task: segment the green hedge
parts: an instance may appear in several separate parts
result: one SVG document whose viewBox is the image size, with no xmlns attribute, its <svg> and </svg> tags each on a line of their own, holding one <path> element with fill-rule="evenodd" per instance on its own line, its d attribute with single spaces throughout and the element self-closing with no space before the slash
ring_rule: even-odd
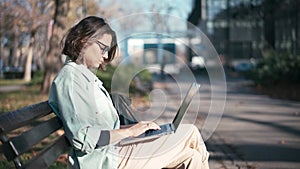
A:
<svg viewBox="0 0 300 169">
<path fill-rule="evenodd" d="M 118 70 L 119 76 L 118 75 L 120 83 L 124 82 L 131 77 L 128 76 L 137 73 L 134 79 L 133 78 L 130 84 L 129 89 L 130 94 L 137 94 L 146 95 L 152 88 L 152 75 L 148 70 L 144 70 L 140 72 L 136 72 L 140 70 L 140 69 L 132 64 L 128 64 L 121 67 L 118 67 L 119 71 Z M 96 75 L 100 78 L 103 83 L 104 87 L 110 91 L 112 78 L 116 69 L 116 67 L 109 65 L 108 65 L 106 71 L 98 71 Z M 127 84 L 120 84 L 121 86 Z"/>
<path fill-rule="evenodd" d="M 253 80 L 257 83 L 259 84 L 268 85 L 272 85 L 280 83 L 299 84 L 300 80 L 300 56 L 298 55 L 286 54 L 281 54 L 273 52 L 266 56 L 265 56 L 254 71 L 252 75 Z"/>
</svg>

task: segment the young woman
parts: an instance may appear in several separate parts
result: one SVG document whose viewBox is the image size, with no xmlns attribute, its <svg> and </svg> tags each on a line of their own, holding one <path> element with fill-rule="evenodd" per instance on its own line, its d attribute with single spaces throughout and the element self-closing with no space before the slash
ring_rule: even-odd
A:
<svg viewBox="0 0 300 169">
<path fill-rule="evenodd" d="M 68 168 L 86 169 L 138 168 L 176 168 L 180 167 L 189 168 L 208 168 L 208 153 L 197 128 L 192 125 L 181 125 L 176 133 L 168 136 L 163 137 L 151 142 L 139 143 L 126 146 L 118 146 L 118 142 L 127 137 L 137 136 L 150 129 L 157 130 L 161 128 L 155 123 L 151 121 L 142 121 L 125 128 L 121 128 L 118 114 L 107 91 L 102 85 L 102 83 L 93 72 L 99 69 L 104 70 L 106 64 L 113 60 L 117 52 L 117 41 L 116 34 L 102 18 L 91 16 L 82 20 L 76 25 L 69 30 L 63 41 L 63 47 L 62 54 L 67 55 L 67 60 L 64 66 L 55 78 L 51 87 L 49 98 L 49 104 L 57 115 L 62 120 L 66 136 L 72 145 L 72 149 L 69 153 L 68 160 Z M 176 144 L 176 148 L 169 147 Z M 186 137 L 182 138 L 183 132 Z"/>
</svg>

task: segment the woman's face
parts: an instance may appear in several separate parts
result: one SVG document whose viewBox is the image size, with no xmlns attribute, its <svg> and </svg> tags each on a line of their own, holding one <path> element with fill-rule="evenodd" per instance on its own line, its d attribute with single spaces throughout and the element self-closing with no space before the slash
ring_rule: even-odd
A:
<svg viewBox="0 0 300 169">
<path fill-rule="evenodd" d="M 83 65 L 84 65 L 89 68 L 99 68 L 100 65 L 104 64 L 104 59 L 107 59 L 108 57 L 108 50 L 110 49 L 110 45 L 112 40 L 112 36 L 109 34 L 103 34 L 103 36 L 101 37 L 95 42 L 91 45 L 84 49 L 83 54 Z"/>
</svg>

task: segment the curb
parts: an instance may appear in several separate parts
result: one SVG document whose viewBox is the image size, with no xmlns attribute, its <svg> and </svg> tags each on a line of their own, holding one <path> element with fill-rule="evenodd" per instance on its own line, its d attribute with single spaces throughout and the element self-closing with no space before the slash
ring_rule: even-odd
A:
<svg viewBox="0 0 300 169">
<path fill-rule="evenodd" d="M 211 166 L 212 164 L 211 168 L 216 169 L 214 168 L 227 169 L 254 169 L 256 168 L 250 165 L 235 151 L 233 147 L 226 143 L 225 140 L 216 133 L 215 133 L 206 141 L 208 151 L 210 152 L 210 156 L 211 160 L 209 162 Z M 219 167 L 217 167 L 218 165 L 214 163 L 219 163 Z"/>
</svg>

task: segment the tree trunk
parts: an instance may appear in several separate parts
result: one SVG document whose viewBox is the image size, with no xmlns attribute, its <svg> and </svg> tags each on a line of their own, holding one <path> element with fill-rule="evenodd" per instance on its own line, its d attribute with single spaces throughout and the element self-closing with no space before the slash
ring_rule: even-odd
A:
<svg viewBox="0 0 300 169">
<path fill-rule="evenodd" d="M 199 22 L 201 19 L 202 6 L 201 1 L 203 0 L 194 0 L 193 8 L 191 12 L 188 17 L 187 22 L 188 20 L 187 26 L 189 31 L 188 32 L 189 46 L 187 48 L 187 59 L 190 63 L 191 62 L 193 53 L 191 47 L 191 38 L 194 37 L 193 32 L 194 34 L 194 29 L 195 27 L 199 27 Z"/>
<path fill-rule="evenodd" d="M 298 40 L 299 34 L 298 36 L 299 32 L 297 31 L 299 31 L 298 27 L 299 27 L 298 23 L 299 17 L 298 19 L 299 15 L 299 5 L 300 5 L 299 1 L 296 1 L 292 3 L 291 9 L 291 13 L 290 17 L 292 18 L 292 30 L 291 34 L 292 40 L 292 53 L 293 55 L 297 55 L 298 53 Z"/>
<path fill-rule="evenodd" d="M 2 45 L 2 41 L 0 41 L 0 79 L 3 78 L 3 70 L 4 62 L 2 56 L 2 50 L 3 52 Z M 2 38 L 0 35 L 1 39 L 0 37 L 1 40 Z"/>
<path fill-rule="evenodd" d="M 25 68 L 24 73 L 24 80 L 27 82 L 31 81 L 31 70 L 33 57 L 33 53 L 34 37 L 34 33 L 31 33 L 31 37 L 28 51 L 28 55 L 27 55 Z"/>
<path fill-rule="evenodd" d="M 18 31 L 17 33 L 18 29 L 17 31 L 15 27 L 14 30 L 13 38 L 12 43 L 12 44 L 10 48 L 10 50 L 8 62 L 8 66 L 18 67 L 17 66 L 19 65 L 16 65 L 16 61 L 14 60 L 17 60 L 17 53 L 19 44 L 18 41 Z"/>
<path fill-rule="evenodd" d="M 280 4 L 278 0 L 274 1 L 275 0 L 267 0 L 263 1 L 263 10 L 264 16 L 263 20 L 264 24 L 264 35 L 265 39 L 269 46 L 273 49 L 275 49 L 275 12 L 278 6 L 278 4 Z"/>
<path fill-rule="evenodd" d="M 199 22 L 201 19 L 201 15 L 202 9 L 200 8 L 202 8 L 201 4 L 201 0 L 195 0 L 193 6 L 193 8 L 187 19 L 189 23 L 193 24 L 192 25 L 197 27 L 199 23 Z M 190 24 L 186 25 L 188 26 L 189 29 Z"/>
<path fill-rule="evenodd" d="M 63 64 L 62 65 L 61 56 L 60 45 L 59 43 L 63 36 L 63 34 L 65 30 L 65 24 L 64 24 L 67 19 L 67 14 L 69 10 L 69 0 L 55 0 L 55 11 L 54 16 L 53 18 L 54 22 L 52 30 L 52 35 L 50 39 L 50 45 L 49 50 L 47 56 L 45 60 L 45 72 L 41 90 L 42 93 L 48 93 L 53 80 L 56 75 L 61 68 Z"/>
</svg>

